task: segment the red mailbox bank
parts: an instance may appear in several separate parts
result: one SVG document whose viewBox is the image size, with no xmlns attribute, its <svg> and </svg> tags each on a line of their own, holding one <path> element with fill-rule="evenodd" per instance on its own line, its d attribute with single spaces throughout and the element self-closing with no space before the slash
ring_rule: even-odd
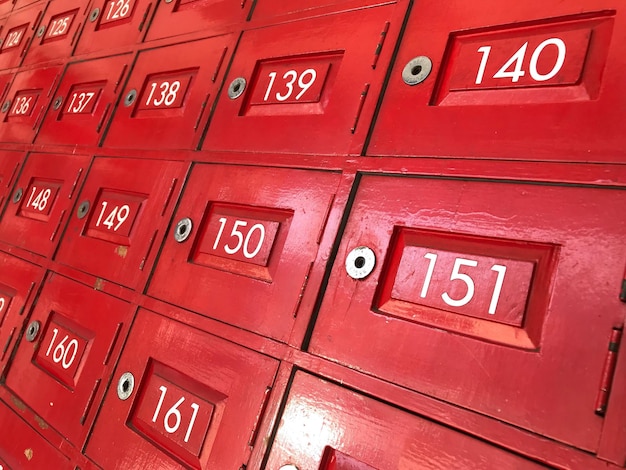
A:
<svg viewBox="0 0 626 470">
<path fill-rule="evenodd" d="M 619 0 L 436 1 L 382 0 L 0 0 L 0 469 L 212 469 L 223 470 L 626 469 L 626 132 L 626 6 Z"/>
</svg>

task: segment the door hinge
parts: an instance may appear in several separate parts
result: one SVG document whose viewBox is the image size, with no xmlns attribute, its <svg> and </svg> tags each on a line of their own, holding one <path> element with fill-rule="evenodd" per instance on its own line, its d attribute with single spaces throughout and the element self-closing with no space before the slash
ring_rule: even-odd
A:
<svg viewBox="0 0 626 470">
<path fill-rule="evenodd" d="M 604 416 L 605 415 L 616 366 L 618 352 L 622 335 L 622 327 L 614 327 L 611 333 L 610 339 L 602 373 L 601 378 L 600 388 L 597 396 L 595 408 L 595 413 L 600 416 Z"/>
</svg>

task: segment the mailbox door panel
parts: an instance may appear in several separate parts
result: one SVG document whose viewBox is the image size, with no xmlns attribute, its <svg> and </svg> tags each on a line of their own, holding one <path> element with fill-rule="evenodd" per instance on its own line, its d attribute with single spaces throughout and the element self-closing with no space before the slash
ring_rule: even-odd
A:
<svg viewBox="0 0 626 470">
<path fill-rule="evenodd" d="M 15 469 L 41 469 L 48 468 L 73 470 L 75 466 L 71 464 L 68 458 L 64 456 L 46 441 L 3 402 L 0 402 L 0 420 L 2 424 L 3 438 L 0 442 L 0 468 L 8 470 Z"/>
<path fill-rule="evenodd" d="M 51 66 L 17 73 L 7 95 L 7 99 L 1 108 L 2 116 L 0 123 L 0 139 L 4 142 L 32 143 L 37 132 L 43 120 L 45 112 L 52 99 L 52 95 L 61 73 L 61 66 Z"/>
<path fill-rule="evenodd" d="M 271 469 L 290 468 L 329 470 L 378 470 L 452 468 L 477 469 L 491 468 L 512 469 L 540 469 L 544 467 L 447 427 L 408 413 L 399 409 L 299 371 L 294 379 L 266 467 Z"/>
<path fill-rule="evenodd" d="M 89 204 L 90 210 L 79 218 L 78 214 L 73 214 L 56 259 L 102 278 L 133 287 L 148 275 L 182 185 L 187 165 L 177 162 L 108 158 L 96 157 L 78 200 Z"/>
<path fill-rule="evenodd" d="M 176 222 L 189 217 L 193 226 L 178 226 L 169 234 L 149 287 L 149 294 L 218 319 L 283 341 L 287 340 L 309 271 L 317 255 L 319 241 L 331 203 L 339 182 L 339 174 L 300 170 L 202 165 L 193 169 L 175 218 Z M 175 238 L 182 231 L 190 236 L 179 243 Z"/>
<path fill-rule="evenodd" d="M 104 59 L 74 63 L 69 65 L 64 74 L 52 106 L 48 112 L 37 139 L 37 143 L 51 144 L 90 145 L 97 145 L 101 138 L 107 122 L 111 115 L 123 82 L 132 60 L 132 55 L 128 54 Z"/>
<path fill-rule="evenodd" d="M 441 155 L 448 156 L 583 161 L 626 161 L 626 136 L 619 130 L 621 97 L 626 93 L 626 85 L 623 79 L 626 24 L 622 2 L 605 0 L 592 3 L 581 1 L 563 3 L 534 0 L 503 9 L 494 1 L 484 1 L 477 5 L 456 1 L 447 4 L 446 11 L 451 13 L 441 16 L 441 3 L 434 1 L 420 2 L 412 12 L 381 108 L 367 153 L 373 155 Z M 423 61 L 410 63 L 416 56 L 427 57 L 432 61 L 432 72 L 426 77 Z M 420 83 L 408 85 L 403 81 L 403 70 L 411 83 L 426 78 Z"/>
<path fill-rule="evenodd" d="M 89 7 L 89 13 L 74 53 L 79 55 L 113 49 L 134 44 L 140 42 L 145 34 L 148 22 L 154 7 L 155 2 L 151 0 L 93 0 Z"/>
<path fill-rule="evenodd" d="M 365 176 L 361 181 L 311 342 L 311 351 L 419 391 L 593 452 L 596 448 L 603 419 L 595 414 L 601 376 L 613 328 L 623 325 L 626 305 L 618 300 L 626 256 L 626 221 L 619 215 L 626 202 L 626 192 L 621 190 L 456 180 Z M 348 258 L 349 251 L 358 246 L 371 247 L 376 259 L 372 273 L 358 281 L 349 276 L 346 267 L 364 267 L 365 259 Z"/>
<path fill-rule="evenodd" d="M 278 366 L 278 361 L 148 311 L 140 309 L 114 376 L 113 385 L 109 390 L 86 450 L 87 456 L 104 468 L 240 468 L 245 461 L 254 427 L 261 411 L 267 391 L 272 385 Z M 134 386 L 129 391 L 127 379 L 130 373 L 134 378 Z M 124 400 L 120 399 L 116 383 L 121 391 L 127 390 Z M 179 410 L 180 420 L 173 418 L 175 406 Z"/>
<path fill-rule="evenodd" d="M 6 199 L 9 195 L 16 178 L 19 170 L 25 158 L 24 153 L 7 151 L 2 150 L 0 153 L 0 215 Z"/>
<path fill-rule="evenodd" d="M 0 252 L 0 373 L 1 377 L 10 359 L 11 353 L 28 315 L 27 306 L 36 294 L 43 272 L 42 268 L 36 266 Z"/>
<path fill-rule="evenodd" d="M 34 37 L 47 5 L 47 3 L 42 3 L 26 9 L 13 12 L 8 18 L 2 30 L 2 42 L 0 46 L 0 69 L 12 68 L 20 66 L 25 55 Z"/>
<path fill-rule="evenodd" d="M 8 243 L 45 256 L 51 255 L 59 240 L 64 226 L 71 214 L 72 206 L 92 158 L 86 156 L 54 154 L 33 154 L 28 157 L 0 225 L 0 239 Z"/>
<path fill-rule="evenodd" d="M 402 4 L 384 6 L 301 21 L 250 31 L 244 33 L 226 80 L 230 87 L 225 86 L 211 123 L 203 148 L 227 150 L 335 154 L 357 153 L 361 150 L 401 24 L 406 6 Z"/>
<path fill-rule="evenodd" d="M 23 63 L 25 65 L 35 64 L 55 60 L 63 60 L 70 56 L 75 46 L 82 28 L 87 18 L 88 4 L 79 0 L 56 0 L 49 5 L 37 30 Z"/>
<path fill-rule="evenodd" d="M 140 52 L 126 88 L 124 100 L 117 109 L 105 141 L 105 146 L 136 148 L 149 148 L 192 149 L 197 147 L 211 110 L 229 57 L 232 53 L 236 35 L 226 35 Z"/>
<path fill-rule="evenodd" d="M 32 343 L 24 337 L 17 350 L 6 380 L 7 387 L 13 391 L 47 423 L 77 447 L 83 444 L 103 395 L 106 383 L 117 357 L 131 318 L 131 307 L 127 303 L 86 286 L 51 273 L 44 283 L 44 287 L 31 316 L 29 326 L 35 322 L 39 323 L 39 332 Z"/>
<path fill-rule="evenodd" d="M 160 1 L 145 40 L 154 40 L 202 30 L 209 35 L 221 32 L 234 30 L 236 24 L 245 22 L 253 2 L 249 1 L 233 2 L 226 0 L 177 0 L 169 2 Z"/>
</svg>

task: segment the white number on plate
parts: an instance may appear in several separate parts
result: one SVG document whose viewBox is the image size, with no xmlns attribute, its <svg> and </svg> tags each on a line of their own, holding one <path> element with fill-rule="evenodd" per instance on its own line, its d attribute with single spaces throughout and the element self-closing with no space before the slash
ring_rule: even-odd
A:
<svg viewBox="0 0 626 470">
<path fill-rule="evenodd" d="M 450 281 L 460 280 L 466 285 L 466 292 L 465 296 L 459 299 L 454 299 L 445 291 L 441 296 L 444 302 L 448 305 L 454 307 L 461 307 L 467 304 L 472 300 L 475 290 L 475 285 L 471 276 L 460 271 L 462 267 L 478 267 L 478 261 L 462 258 L 456 258 L 450 278 Z M 491 267 L 491 270 L 497 272 L 497 277 L 492 296 L 488 310 L 489 314 L 494 315 L 496 311 L 506 272 L 506 266 L 496 264 Z M 438 256 L 433 253 L 427 253 L 423 256 L 429 260 L 429 265 L 420 295 L 421 299 L 427 296 Z"/>
<path fill-rule="evenodd" d="M 115 1 L 111 1 L 108 9 L 106 15 L 105 20 L 115 20 L 125 18 L 130 12 L 130 5 L 129 0 L 119 0 Z"/>
<path fill-rule="evenodd" d="M 106 217 L 104 217 L 107 209 L 108 203 L 107 201 L 102 201 L 102 208 L 96 223 L 96 227 L 100 226 L 101 224 L 107 227 L 108 230 L 112 229 L 116 231 L 122 226 L 127 219 L 130 213 L 130 207 L 127 205 L 117 206 L 119 205 L 114 206 L 112 210 L 108 214 Z M 114 224 L 116 226 L 113 228 Z"/>
<path fill-rule="evenodd" d="M 6 302 L 5 298 L 4 297 L 0 297 L 0 313 L 2 313 L 4 309 Z"/>
<path fill-rule="evenodd" d="M 301 89 L 295 97 L 295 100 L 299 100 L 313 84 L 317 77 L 317 72 L 313 69 L 305 69 L 299 77 L 298 74 L 295 70 L 288 70 L 282 77 L 283 79 L 288 80 L 285 84 L 286 90 L 286 94 L 281 94 L 280 92 L 276 92 L 275 96 L 278 101 L 284 101 L 290 98 L 294 91 L 294 84 L 297 79 L 298 87 Z M 267 101 L 269 97 L 276 78 L 277 72 L 269 72 L 270 81 L 264 97 L 264 101 Z"/>
<path fill-rule="evenodd" d="M 82 93 L 74 92 L 66 112 L 69 113 L 82 113 L 86 108 L 95 95 L 95 92 L 80 92 Z"/>
<path fill-rule="evenodd" d="M 27 207 L 31 207 L 38 211 L 43 212 L 48 204 L 51 193 L 51 189 L 41 189 L 37 194 L 37 187 L 33 185 L 30 196 L 27 202 Z M 37 196 L 35 197 L 36 192 Z"/>
<path fill-rule="evenodd" d="M 244 256 L 249 259 L 253 258 L 258 254 L 262 247 L 265 236 L 265 227 L 261 224 L 257 223 L 250 228 L 245 236 L 239 229 L 239 227 L 246 227 L 248 223 L 241 220 L 235 220 L 230 236 L 237 239 L 236 243 L 233 247 L 228 244 L 224 244 L 224 250 L 227 254 L 234 255 L 242 249 Z M 223 217 L 219 219 L 220 227 L 213 246 L 213 250 L 217 249 L 227 221 L 227 218 Z M 259 231 L 259 240 L 254 248 L 250 246 L 251 238 L 255 231 Z"/>
<path fill-rule="evenodd" d="M 546 81 L 557 75 L 563 66 L 566 56 L 566 46 L 563 40 L 559 38 L 550 38 L 543 41 L 532 53 L 529 65 L 529 73 L 532 79 L 538 82 Z M 510 78 L 513 83 L 518 82 L 521 77 L 525 76 L 525 71 L 522 69 L 528 46 L 528 41 L 522 46 L 510 58 L 493 76 L 494 79 L 503 79 Z M 549 46 L 556 46 L 558 54 L 555 63 L 550 71 L 544 74 L 540 73 L 537 69 L 537 63 L 544 49 Z M 482 56 L 475 82 L 478 85 L 482 83 L 491 50 L 491 46 L 481 46 L 478 51 Z"/>
<path fill-rule="evenodd" d="M 28 114 L 29 110 L 33 97 L 29 96 L 30 97 L 18 97 L 16 100 L 13 108 L 11 114 L 18 115 L 24 115 Z"/>
<path fill-rule="evenodd" d="M 13 31 L 8 34 L 4 47 L 7 48 L 13 47 L 19 45 L 21 39 L 24 32 L 24 31 L 25 30 L 21 29 L 17 31 Z"/>
<path fill-rule="evenodd" d="M 60 18 L 52 21 L 49 30 L 48 37 L 54 37 L 62 35 L 66 33 L 71 19 L 70 15 L 69 17 Z"/>
<path fill-rule="evenodd" d="M 177 95 L 181 85 L 180 81 L 174 81 L 171 83 L 167 81 L 163 81 L 159 86 L 156 82 L 151 82 L 151 91 L 145 104 L 146 106 L 150 106 L 151 104 L 156 107 L 163 105 L 170 106 L 176 101 Z M 156 98 L 151 102 L 157 88 L 158 87 L 161 92 L 159 98 Z"/>
<path fill-rule="evenodd" d="M 176 432 L 180 427 L 182 420 L 182 415 L 178 407 L 185 401 L 185 397 L 181 397 L 165 414 L 163 420 L 164 429 L 167 433 L 172 434 Z M 192 403 L 188 406 L 193 410 L 184 439 L 185 444 L 188 442 L 199 410 L 199 405 L 195 403 Z M 160 398 L 151 421 L 156 423 L 164 400 L 167 393 L 167 387 L 161 385 L 159 388 L 161 392 Z"/>
<path fill-rule="evenodd" d="M 79 348 L 78 340 L 74 338 L 67 342 L 69 338 L 68 334 L 52 349 L 57 338 L 59 330 L 55 327 L 53 330 L 53 336 L 46 353 L 46 357 L 49 357 L 52 352 L 52 360 L 57 364 L 61 363 L 61 366 L 66 370 L 71 366 L 75 359 Z"/>
</svg>

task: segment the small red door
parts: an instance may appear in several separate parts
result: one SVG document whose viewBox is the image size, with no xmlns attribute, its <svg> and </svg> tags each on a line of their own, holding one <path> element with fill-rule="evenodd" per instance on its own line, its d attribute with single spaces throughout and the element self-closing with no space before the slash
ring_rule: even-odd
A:
<svg viewBox="0 0 626 470">
<path fill-rule="evenodd" d="M 43 120 L 45 113 L 53 97 L 54 88 L 58 83 L 61 72 L 61 66 L 48 66 L 42 68 L 18 72 L 15 76 L 2 107 L 0 111 L 2 115 L 0 119 L 0 140 L 7 142 L 32 143 Z"/>
<path fill-rule="evenodd" d="M 131 287 L 139 288 L 148 276 L 180 193 L 188 165 L 177 162 L 96 157 L 88 175 L 83 189 L 77 199 L 80 203 L 72 216 L 55 260 L 108 280 Z"/>
<path fill-rule="evenodd" d="M 545 467 L 443 425 L 428 420 L 303 372 L 296 372 L 270 453 L 266 468 L 288 470 L 361 470 L 436 469 L 472 469 L 481 470 L 487 468 L 510 469 L 541 469 Z"/>
<path fill-rule="evenodd" d="M 2 150 L 0 153 L 0 215 L 4 206 L 4 202 L 6 201 L 6 197 L 11 195 L 11 190 L 18 174 L 18 172 L 23 163 L 25 156 L 23 152 L 15 152 Z"/>
<path fill-rule="evenodd" d="M 131 305 L 87 286 L 52 273 L 45 280 L 43 289 L 30 317 L 26 334 L 21 340 L 6 378 L 6 385 L 44 421 L 78 448 L 82 447 L 101 402 L 107 383 L 129 327 L 133 311 Z"/>
<path fill-rule="evenodd" d="M 2 439 L 0 439 L 0 469 L 6 470 L 17 469 L 46 469 L 71 470 L 75 469 L 75 465 L 71 464 L 68 458 L 63 455 L 44 439 L 4 403 L 0 401 L 0 421 L 2 425 Z"/>
<path fill-rule="evenodd" d="M 626 261 L 625 191 L 617 189 L 421 177 L 362 176 L 310 344 L 310 351 L 398 384 L 592 452 L 596 451 L 604 420 L 595 414 L 601 376 L 613 328 L 623 326 L 626 306 L 619 297 Z"/>
<path fill-rule="evenodd" d="M 73 204 L 91 161 L 91 157 L 76 155 L 48 154 L 31 153 L 24 165 L 0 224 L 0 240 L 11 245 L 45 256 L 50 256 L 57 245 L 62 233 L 63 228 L 69 219 Z"/>
<path fill-rule="evenodd" d="M 278 361 L 146 310 L 140 310 L 135 321 L 93 432 L 86 449 L 86 455 L 104 468 L 173 468 L 232 469 L 245 468 L 254 432 L 278 367 Z"/>
<path fill-rule="evenodd" d="M 207 122 L 227 65 L 234 50 L 237 35 L 229 34 L 140 52 L 125 90 L 123 99 L 118 106 L 104 142 L 104 146 L 132 148 L 196 149 Z"/>
<path fill-rule="evenodd" d="M 203 150 L 326 154 L 341 155 L 360 154 L 405 13 L 405 2 L 292 22 L 244 32 L 209 127 Z"/>
<path fill-rule="evenodd" d="M 2 29 L 2 40 L 0 43 L 0 69 L 6 69 L 20 66 L 25 55 L 34 37 L 47 5 L 46 1 L 40 3 L 31 7 L 19 10 L 17 8 L 8 18 Z"/>
<path fill-rule="evenodd" d="M 536 0 L 517 2 L 504 8 L 499 0 L 471 2 L 457 0 L 446 2 L 444 9 L 438 0 L 425 0 L 414 5 L 391 75 L 367 153 L 371 155 L 406 156 L 450 156 L 480 158 L 511 158 L 525 160 L 549 160 L 626 162 L 626 135 L 623 131 L 623 98 L 626 94 L 626 83 L 623 78 L 626 37 L 626 20 L 623 1 L 615 0 L 576 0 L 564 2 Z"/>
<path fill-rule="evenodd" d="M 134 55 L 126 54 L 101 59 L 77 62 L 68 65 L 63 75 L 52 105 L 48 112 L 35 142 L 44 144 L 91 145 L 97 145 L 101 139 L 123 85 Z"/>
<path fill-rule="evenodd" d="M 288 169 L 217 165 L 199 165 L 193 169 L 174 219 L 178 223 L 168 235 L 161 255 L 148 289 L 148 294 L 231 324 L 283 341 L 288 339 L 310 270 L 317 257 L 320 239 L 340 178 L 339 173 Z"/>
<path fill-rule="evenodd" d="M 32 41 L 22 65 L 29 65 L 58 60 L 65 60 L 70 57 L 86 20 L 87 12 L 87 5 L 85 1 L 79 0 L 55 0 L 47 9 Z"/>
</svg>

